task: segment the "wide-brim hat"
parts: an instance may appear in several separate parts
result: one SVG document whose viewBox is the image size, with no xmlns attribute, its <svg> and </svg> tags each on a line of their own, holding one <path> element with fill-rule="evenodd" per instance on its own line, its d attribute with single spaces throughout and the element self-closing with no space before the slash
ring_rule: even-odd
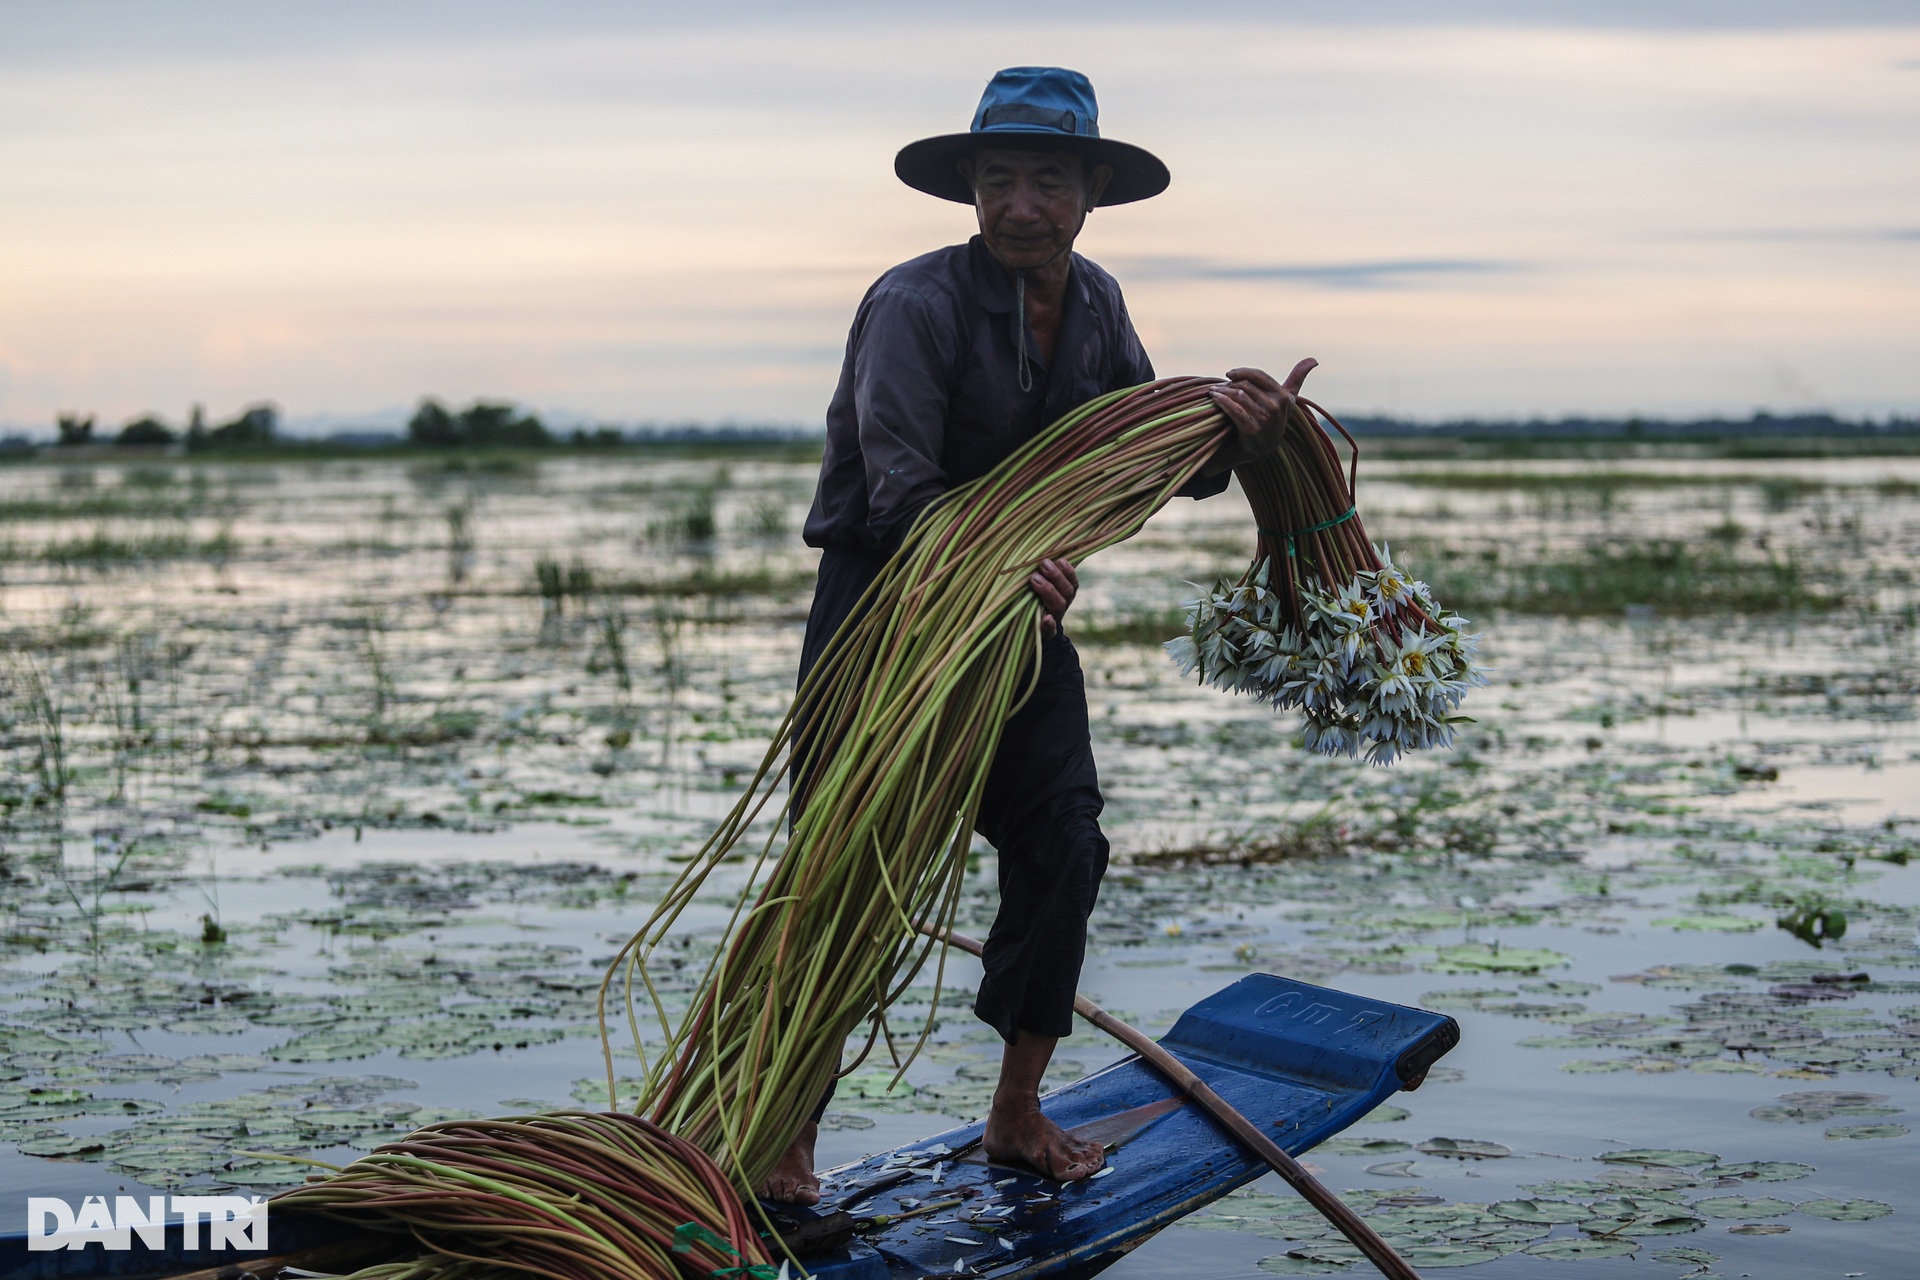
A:
<svg viewBox="0 0 1920 1280">
<path fill-rule="evenodd" d="M 1143 148 L 1099 136 L 1097 103 L 1090 81 L 1082 73 L 1058 67 L 1019 67 L 1002 70 L 993 77 L 980 100 L 969 132 L 925 138 L 903 147 L 894 160 L 897 177 L 914 189 L 951 201 L 972 205 L 975 193 L 956 165 L 983 147 L 1080 153 L 1088 165 L 1109 165 L 1114 174 L 1096 204 L 1104 207 L 1142 200 L 1163 192 L 1171 181 L 1166 165 Z"/>
</svg>

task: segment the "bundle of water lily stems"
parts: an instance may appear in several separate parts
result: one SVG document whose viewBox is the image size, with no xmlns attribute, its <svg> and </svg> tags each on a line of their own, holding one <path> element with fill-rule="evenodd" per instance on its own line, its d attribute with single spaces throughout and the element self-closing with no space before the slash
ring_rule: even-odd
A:
<svg viewBox="0 0 1920 1280">
<path fill-rule="evenodd" d="M 701 1278 L 738 1268 L 745 1274 L 776 1275 L 755 1223 L 719 1168 L 698 1148 L 640 1117 L 618 1113 L 558 1112 L 529 1117 L 444 1122 L 421 1129 L 402 1142 L 384 1145 L 334 1177 L 276 1197 L 275 1205 L 326 1212 L 406 1230 L 428 1251 L 419 1257 L 362 1269 L 356 1280 L 474 1280 L 526 1272 L 559 1280 L 657 1280 L 669 1277 Z"/>
<path fill-rule="evenodd" d="M 937 945 L 922 929 L 952 920 L 983 788 L 1002 728 L 1037 672 L 1039 604 L 1026 580 L 1043 557 L 1081 558 L 1131 535 L 1202 467 L 1230 430 L 1207 393 L 1220 380 L 1185 377 L 1096 398 L 1061 420 L 984 478 L 951 491 L 927 509 L 802 687 L 751 785 L 610 968 L 601 1006 L 618 974 L 645 1076 L 643 1110 L 682 1145 L 591 1160 L 583 1147 L 599 1142 L 637 1152 L 628 1125 L 581 1115 L 439 1125 L 360 1160 L 334 1177 L 284 1195 L 276 1202 L 409 1229 L 435 1254 L 362 1279 L 453 1278 L 444 1268 L 505 1267 L 558 1276 L 699 1275 L 766 1257 L 742 1213 L 704 1177 L 689 1144 L 728 1172 L 734 1191 L 751 1193 L 807 1118 L 838 1067 L 848 1035 L 869 1021 L 868 1051 L 884 1035 L 902 1072 L 919 1044 L 900 1054 L 883 1015 Z M 756 822 L 766 829 L 752 873 L 759 890 L 741 902 L 685 1016 L 672 1017 L 647 966 L 711 874 L 753 836 Z M 739 1252 L 739 1262 L 660 1251 L 659 1230 L 677 1211 Z M 668 1043 L 649 1061 L 635 1006 L 643 991 Z M 776 805 L 793 740 L 803 743 L 802 784 Z M 612 1161 L 634 1179 L 615 1196 Z M 631 1245 L 638 1251 L 617 1267 L 608 1252 Z M 606 1046 L 610 1105 L 615 1105 L 611 1045 Z"/>
<path fill-rule="evenodd" d="M 1258 537 L 1253 563 L 1237 581 L 1222 581 L 1188 608 L 1189 633 L 1166 645 L 1176 664 L 1207 683 L 1304 713 L 1304 745 L 1325 754 L 1365 755 L 1376 764 L 1389 764 L 1407 749 L 1451 745 L 1460 701 L 1469 689 L 1486 683 L 1476 663 L 1477 637 L 1465 633 L 1466 621 L 1439 608 L 1427 586 L 1395 567 L 1387 550 L 1370 544 L 1355 507 L 1353 468 L 1344 474 L 1331 437 L 1311 416 L 1318 413 L 1353 445 L 1352 437 L 1325 411 L 1303 399 L 1291 404 L 1279 453 L 1235 470 L 1256 517 Z"/>
<path fill-rule="evenodd" d="M 1187 377 L 1103 396 L 1072 412 L 984 478 L 946 494 L 923 515 L 803 686 L 749 790 L 625 950 L 629 994 L 647 985 L 669 1046 L 645 1077 L 652 1118 L 714 1154 L 746 1189 L 763 1178 L 821 1096 L 853 1028 L 871 1020 L 870 1048 L 886 1030 L 883 1014 L 935 945 L 921 928 L 952 919 L 981 795 L 1002 728 L 1037 673 L 1039 605 L 1027 577 L 1043 557 L 1079 558 L 1129 537 L 1202 466 L 1228 431 L 1207 393 L 1215 380 Z M 808 744 L 789 839 L 754 903 L 737 914 L 728 945 L 714 958 L 687 1017 L 675 1021 L 651 991 L 645 959 L 668 935 L 710 871 L 730 855 L 756 815 L 774 799 L 789 736 Z M 759 849 L 763 863 L 775 850 L 777 827 Z"/>
</svg>

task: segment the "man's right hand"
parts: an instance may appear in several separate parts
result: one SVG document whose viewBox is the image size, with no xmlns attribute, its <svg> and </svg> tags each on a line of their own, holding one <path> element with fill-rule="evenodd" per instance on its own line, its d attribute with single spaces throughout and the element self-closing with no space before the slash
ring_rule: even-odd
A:
<svg viewBox="0 0 1920 1280">
<path fill-rule="evenodd" d="M 1307 357 L 1296 364 L 1284 385 L 1262 370 L 1242 367 L 1227 371 L 1228 384 L 1211 389 L 1210 397 L 1236 429 L 1201 472 L 1209 475 L 1268 456 L 1278 449 L 1290 408 L 1310 371 L 1317 366 L 1317 360 Z"/>
</svg>

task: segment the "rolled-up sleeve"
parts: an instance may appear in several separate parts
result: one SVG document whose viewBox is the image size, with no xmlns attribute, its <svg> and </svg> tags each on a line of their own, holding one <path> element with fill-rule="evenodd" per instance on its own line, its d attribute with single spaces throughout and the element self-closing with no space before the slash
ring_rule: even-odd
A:
<svg viewBox="0 0 1920 1280">
<path fill-rule="evenodd" d="M 958 341 L 950 322 L 925 297 L 909 289 L 881 288 L 868 297 L 854 354 L 854 402 L 860 447 L 866 470 L 869 530 L 883 553 L 896 551 L 919 511 L 952 485 L 940 463 L 950 402 L 951 372 L 948 367 Z"/>
</svg>

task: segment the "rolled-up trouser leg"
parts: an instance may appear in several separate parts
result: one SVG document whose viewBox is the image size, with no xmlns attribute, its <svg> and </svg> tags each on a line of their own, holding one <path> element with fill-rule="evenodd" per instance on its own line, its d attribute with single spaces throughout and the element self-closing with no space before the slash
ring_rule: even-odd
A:
<svg viewBox="0 0 1920 1280">
<path fill-rule="evenodd" d="M 1097 822 L 1103 807 L 1091 745 L 1083 676 L 1074 646 L 1063 634 L 1043 643 L 1040 679 L 1029 701 L 1007 723 L 989 775 L 977 828 L 999 851 L 1000 907 L 985 943 L 984 973 L 974 1012 L 1011 1043 L 1022 1030 L 1057 1038 L 1071 1033 L 1073 1001 L 1084 956 L 1087 926 L 1107 863 L 1108 843 Z"/>
</svg>

